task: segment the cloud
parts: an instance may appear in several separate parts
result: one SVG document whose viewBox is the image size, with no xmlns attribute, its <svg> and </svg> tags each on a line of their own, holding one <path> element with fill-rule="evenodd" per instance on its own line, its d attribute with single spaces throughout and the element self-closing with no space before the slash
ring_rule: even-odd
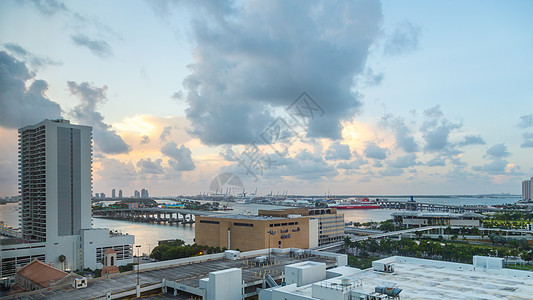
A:
<svg viewBox="0 0 533 300">
<path fill-rule="evenodd" d="M 449 136 L 453 131 L 462 127 L 462 124 L 458 123 L 452 123 L 445 118 L 439 106 L 435 106 L 424 111 L 424 115 L 426 120 L 421 127 L 421 129 L 425 143 L 424 147 L 424 151 L 429 152 L 441 152 L 449 154 L 457 154 L 458 152 L 449 141 Z"/>
<path fill-rule="evenodd" d="M 464 140 L 458 143 L 459 146 L 478 145 L 484 145 L 485 143 L 484 139 L 479 135 L 469 135 L 464 137 Z"/>
<path fill-rule="evenodd" d="M 366 145 L 366 146 L 364 150 L 364 153 L 367 158 L 382 160 L 387 158 L 387 148 L 383 148 L 378 146 L 375 142 L 371 142 Z"/>
<path fill-rule="evenodd" d="M 127 153 L 132 149 L 116 132 L 112 127 L 104 122 L 104 118 L 100 113 L 96 111 L 97 104 L 107 101 L 106 97 L 107 85 L 100 88 L 94 86 L 86 82 L 79 84 L 69 80 L 67 83 L 71 94 L 80 97 L 81 103 L 70 113 L 83 125 L 89 125 L 93 126 L 95 143 L 101 151 L 107 154 L 114 154 Z"/>
<path fill-rule="evenodd" d="M 506 173 L 506 169 L 509 163 L 505 160 L 500 159 L 496 159 L 489 163 L 482 166 L 473 166 L 471 170 L 483 172 L 496 175 L 500 174 L 504 174 Z"/>
<path fill-rule="evenodd" d="M 440 157 L 435 157 L 426 163 L 426 166 L 432 167 L 437 166 L 445 166 L 445 159 L 444 159 Z"/>
<path fill-rule="evenodd" d="M 153 161 L 152 162 L 151 158 L 146 158 L 148 159 L 140 159 L 137 163 L 137 167 L 141 169 L 140 173 L 147 174 L 163 174 L 165 173 L 163 168 L 161 165 L 162 159 L 157 159 Z"/>
<path fill-rule="evenodd" d="M 247 144 L 253 142 L 274 119 L 273 110 L 287 107 L 304 90 L 323 107 L 325 115 L 312 121 L 307 128 L 307 136 L 312 137 L 341 138 L 341 121 L 351 119 L 359 112 L 361 105 L 360 95 L 353 91 L 354 77 L 363 73 L 370 46 L 379 35 L 382 18 L 381 3 L 364 1 L 332 3 L 328 1 L 304 2 L 271 1 L 267 3 L 256 1 L 238 5 L 232 2 L 217 2 L 216 10 L 210 2 L 202 2 L 204 14 L 198 14 L 192 25 L 196 46 L 194 55 L 195 61 L 190 67 L 192 72 L 184 82 L 188 107 L 186 114 L 192 125 L 190 133 L 207 145 L 230 144 Z"/>
<path fill-rule="evenodd" d="M 533 133 L 531 132 L 525 132 L 524 134 L 523 132 L 524 143 L 521 144 L 521 147 L 524 148 L 533 148 Z"/>
<path fill-rule="evenodd" d="M 147 135 L 143 135 L 145 136 L 142 136 L 140 143 L 141 144 L 148 144 L 150 141 L 150 137 Z"/>
<path fill-rule="evenodd" d="M 165 126 L 162 131 L 160 135 L 160 139 L 162 142 L 166 142 L 167 141 L 167 137 L 171 134 L 172 128 L 172 126 Z"/>
<path fill-rule="evenodd" d="M 392 34 L 391 34 L 386 42 L 384 50 L 384 54 L 393 56 L 398 55 L 404 54 L 412 51 L 418 49 L 419 43 L 419 38 L 421 31 L 421 27 L 409 22 L 404 22 L 396 26 Z"/>
<path fill-rule="evenodd" d="M 42 57 L 34 54 L 28 51 L 19 45 L 14 43 L 4 43 L 4 47 L 14 55 L 27 62 L 31 65 L 33 69 L 38 69 L 45 66 L 50 65 L 61 65 L 62 63 L 53 60 L 47 57 Z"/>
<path fill-rule="evenodd" d="M 264 170 L 263 177 L 270 179 L 288 178 L 291 177 L 295 179 L 310 181 L 329 179 L 330 180 L 338 174 L 338 172 L 335 167 L 322 158 L 322 156 L 311 153 L 304 149 L 293 157 L 281 157 L 275 156 L 271 158 L 272 162 L 272 167 Z"/>
<path fill-rule="evenodd" d="M 350 147 L 348 145 L 342 144 L 335 142 L 328 148 L 325 155 L 325 159 L 328 160 L 349 160 L 351 157 Z"/>
<path fill-rule="evenodd" d="M 68 11 L 69 11 L 65 4 L 59 1 L 53 0 L 25 0 L 27 1 L 23 1 L 32 5 L 42 14 L 48 17 L 49 17 L 59 12 Z"/>
<path fill-rule="evenodd" d="M 360 169 L 360 167 L 368 163 L 366 160 L 360 158 L 354 161 L 344 162 L 340 162 L 337 166 L 338 169 L 352 170 L 356 170 Z"/>
<path fill-rule="evenodd" d="M 395 117 L 391 114 L 386 114 L 380 121 L 380 126 L 387 128 L 393 131 L 395 135 L 396 142 L 396 146 L 401 149 L 408 153 L 418 152 L 419 148 L 415 141 L 410 128 L 408 128 L 403 119 L 398 117 Z"/>
<path fill-rule="evenodd" d="M 172 142 L 169 142 L 161 148 L 161 153 L 173 159 L 169 160 L 169 164 L 174 170 L 179 171 L 193 171 L 196 167 L 192 159 L 191 154 L 191 150 L 183 145 L 178 148 L 176 143 Z"/>
<path fill-rule="evenodd" d="M 124 184 L 126 182 L 134 181 L 137 177 L 137 172 L 135 168 L 131 162 L 123 162 L 119 160 L 102 156 L 96 160 L 101 164 L 101 168 L 96 173 L 101 177 L 103 181 L 110 182 L 115 182 L 120 184 Z"/>
<path fill-rule="evenodd" d="M 94 40 L 82 34 L 72 35 L 71 38 L 76 45 L 88 48 L 93 54 L 101 58 L 106 58 L 112 56 L 112 50 L 110 45 L 106 41 L 102 40 Z"/>
<path fill-rule="evenodd" d="M 385 177 L 394 176 L 399 176 L 403 174 L 403 169 L 400 168 L 388 167 L 386 169 L 382 170 L 379 171 L 378 174 Z"/>
<path fill-rule="evenodd" d="M 4 51 L 0 51 L 0 126 L 11 128 L 16 128 L 40 122 L 45 118 L 52 119 L 61 117 L 61 110 L 60 105 L 49 99 L 46 94 L 48 87 L 47 81 L 41 80 L 35 80 L 35 75 L 29 72 L 26 66 L 23 62 L 17 60 Z M 31 83 L 27 89 L 26 86 L 30 81 Z"/>
<path fill-rule="evenodd" d="M 533 114 L 528 114 L 530 115 L 525 115 L 520 117 L 520 122 L 516 125 L 521 128 L 526 128 L 533 127 Z"/>
<path fill-rule="evenodd" d="M 402 156 L 398 157 L 392 161 L 388 162 L 388 166 L 394 168 L 406 168 L 418 165 L 420 164 L 415 160 L 417 159 L 417 155 L 413 153 L 409 153 L 409 154 Z"/>
<path fill-rule="evenodd" d="M 507 147 L 506 145 L 502 143 L 503 144 L 498 144 L 493 146 L 487 150 L 486 155 L 491 158 L 496 159 L 497 159 L 510 156 L 511 154 L 507 151 Z"/>
</svg>

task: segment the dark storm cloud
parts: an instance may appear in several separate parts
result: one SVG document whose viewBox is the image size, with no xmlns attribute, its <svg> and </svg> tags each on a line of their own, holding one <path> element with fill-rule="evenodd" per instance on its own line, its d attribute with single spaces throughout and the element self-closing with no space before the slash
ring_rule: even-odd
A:
<svg viewBox="0 0 533 300">
<path fill-rule="evenodd" d="M 366 146 L 364 150 L 364 155 L 368 158 L 382 160 L 387 158 L 387 155 L 388 149 L 384 147 L 379 147 L 376 143 L 372 142 L 371 142 L 366 145 Z"/>
<path fill-rule="evenodd" d="M 140 168 L 140 172 L 143 174 L 163 174 L 165 173 L 163 168 L 161 165 L 162 159 L 157 159 L 153 161 L 152 162 L 151 158 L 146 158 L 148 159 L 140 159 L 137 163 L 137 167 Z"/>
<path fill-rule="evenodd" d="M 458 143 L 459 146 L 476 145 L 484 145 L 485 143 L 484 139 L 479 135 L 469 135 L 464 137 L 464 140 Z"/>
<path fill-rule="evenodd" d="M 525 115 L 520 117 L 520 122 L 516 125 L 521 128 L 526 128 L 533 127 L 533 114 L 528 114 L 530 115 Z"/>
<path fill-rule="evenodd" d="M 396 146 L 401 149 L 408 153 L 418 152 L 419 148 L 413 136 L 410 128 L 406 125 L 404 120 L 399 117 L 395 117 L 391 114 L 386 114 L 380 121 L 380 125 L 383 127 L 393 131 L 395 135 L 396 142 Z"/>
<path fill-rule="evenodd" d="M 23 60 L 28 62 L 34 70 L 49 65 L 61 65 L 61 63 L 53 60 L 47 57 L 42 57 L 34 54 L 28 51 L 19 45 L 14 43 L 4 43 L 4 47 L 14 55 L 18 57 Z"/>
<path fill-rule="evenodd" d="M 523 133 L 524 143 L 521 144 L 521 147 L 524 148 L 533 148 L 533 133 L 527 132 L 525 133 Z"/>
<path fill-rule="evenodd" d="M 39 122 L 46 118 L 51 119 L 59 118 L 61 115 L 61 110 L 60 105 L 52 101 L 47 97 L 46 93 L 48 86 L 47 82 L 43 80 L 34 80 L 27 89 L 25 84 L 30 80 L 34 79 L 34 74 L 30 72 L 24 63 L 17 60 L 4 51 L 0 51 L 0 126 L 11 128 L 17 128 Z"/>
<path fill-rule="evenodd" d="M 106 96 L 107 86 L 100 88 L 94 86 L 86 82 L 79 84 L 72 81 L 67 82 L 71 94 L 79 97 L 81 101 L 80 105 L 76 106 L 71 113 L 82 125 L 88 125 L 93 126 L 94 136 L 95 143 L 101 151 L 107 154 L 114 154 L 127 153 L 132 149 L 116 132 L 112 127 L 104 122 L 104 118 L 97 110 L 97 104 L 105 102 L 107 100 Z"/>
<path fill-rule="evenodd" d="M 328 160 L 348 160 L 351 158 L 351 154 L 350 147 L 347 145 L 336 142 L 331 145 L 330 146 L 327 150 L 325 155 L 325 159 Z"/>
<path fill-rule="evenodd" d="M 424 115 L 426 120 L 421 127 L 421 131 L 425 142 L 424 151 L 429 152 L 441 152 L 449 154 L 458 154 L 458 152 L 449 141 L 450 134 L 455 130 L 462 127 L 462 123 L 453 123 L 444 118 L 444 115 L 440 109 L 440 106 L 435 106 L 424 111 Z"/>
<path fill-rule="evenodd" d="M 169 161 L 169 165 L 176 171 L 190 171 L 195 169 L 195 165 L 192 159 L 191 154 L 192 154 L 190 149 L 183 145 L 177 148 L 177 144 L 173 142 L 169 142 L 161 148 L 161 153 L 171 158 Z"/>
<path fill-rule="evenodd" d="M 333 3 L 329 1 L 303 2 L 278 1 L 260 2 L 248 2 L 244 5 L 238 6 L 230 2 L 217 2 L 216 7 L 210 2 L 203 2 L 205 13 L 198 16 L 193 22 L 194 37 L 197 45 L 194 55 L 196 61 L 190 67 L 192 74 L 183 82 L 187 92 L 186 100 L 189 106 L 186 113 L 192 125 L 190 133 L 200 138 L 204 144 L 246 144 L 254 141 L 273 120 L 272 108 L 286 108 L 303 90 L 309 93 L 325 110 L 325 115 L 309 124 L 307 135 L 311 137 L 341 138 L 341 120 L 352 119 L 361 107 L 360 95 L 352 91 L 355 76 L 362 75 L 370 46 L 378 36 L 382 19 L 382 10 L 379 2 L 359 1 Z"/>
<path fill-rule="evenodd" d="M 71 36 L 72 41 L 79 46 L 85 47 L 91 51 L 95 55 L 101 58 L 106 58 L 112 56 L 112 50 L 110 45 L 104 40 L 99 40 L 91 39 L 83 34 L 79 34 Z"/>
<path fill-rule="evenodd" d="M 486 153 L 489 158 L 497 159 L 510 156 L 512 154 L 507 151 L 507 147 L 504 143 L 495 145 L 488 149 Z"/>
<path fill-rule="evenodd" d="M 419 37 L 421 32 L 421 28 L 413 23 L 405 22 L 400 24 L 395 27 L 394 31 L 387 41 L 383 52 L 387 55 L 399 55 L 407 53 L 417 49 L 419 44 Z"/>
</svg>

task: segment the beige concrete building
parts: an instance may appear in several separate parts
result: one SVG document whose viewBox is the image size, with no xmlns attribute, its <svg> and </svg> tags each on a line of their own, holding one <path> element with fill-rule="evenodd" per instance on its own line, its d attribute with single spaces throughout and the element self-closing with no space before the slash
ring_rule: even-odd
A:
<svg viewBox="0 0 533 300">
<path fill-rule="evenodd" d="M 230 249 L 238 249 L 241 251 L 247 251 L 268 248 L 309 248 L 309 217 L 284 218 L 263 216 L 235 215 L 228 215 L 226 216 L 197 216 L 195 224 L 195 241 L 197 244 Z"/>
<path fill-rule="evenodd" d="M 344 214 L 338 214 L 336 208 L 290 208 L 288 209 L 258 210 L 258 215 L 263 216 L 275 216 L 279 217 L 302 216 L 307 216 L 310 220 L 310 232 L 317 231 L 318 241 L 316 245 L 309 245 L 310 248 L 340 241 L 343 239 L 344 233 Z"/>
<path fill-rule="evenodd" d="M 195 243 L 202 245 L 245 251 L 269 248 L 311 248 L 341 240 L 344 233 L 344 215 L 337 215 L 335 208 L 308 209 L 303 208 L 288 209 L 260 210 L 257 216 L 243 215 L 203 216 L 197 216 L 195 224 Z"/>
</svg>

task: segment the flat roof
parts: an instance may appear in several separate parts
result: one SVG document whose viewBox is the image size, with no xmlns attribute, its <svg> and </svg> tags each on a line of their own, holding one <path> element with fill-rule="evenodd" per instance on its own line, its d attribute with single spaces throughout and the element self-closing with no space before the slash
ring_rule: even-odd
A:
<svg viewBox="0 0 533 300">
<path fill-rule="evenodd" d="M 282 217 L 275 217 L 267 216 L 251 215 L 237 214 L 233 214 L 231 215 L 223 215 L 209 216 L 207 217 L 214 218 L 234 219 L 245 220 L 283 220 L 288 219 L 290 218 Z"/>
<path fill-rule="evenodd" d="M 310 255 L 301 258 L 295 257 L 290 257 L 290 253 L 284 254 L 271 252 L 271 256 L 275 264 L 271 265 L 258 265 L 254 264 L 254 260 L 255 256 L 237 260 L 217 259 L 207 261 L 145 271 L 139 273 L 141 286 L 160 283 L 163 278 L 171 281 L 175 281 L 181 284 L 193 287 L 199 287 L 199 280 L 203 278 L 208 278 L 210 272 L 225 270 L 232 268 L 238 268 L 242 269 L 242 278 L 245 283 L 250 285 L 262 280 L 262 274 L 267 272 L 275 279 L 280 277 L 286 265 L 307 261 L 319 262 L 326 263 L 326 267 L 332 267 L 336 265 L 336 259 Z M 102 277 L 94 279 L 88 281 L 88 288 L 76 289 L 69 287 L 64 287 L 59 289 L 47 290 L 46 289 L 32 292 L 13 295 L 12 298 L 37 299 L 87 299 L 105 297 L 106 292 L 116 293 L 135 288 L 137 277 L 137 273 L 133 272 L 128 274 L 117 274 L 109 278 Z"/>
<path fill-rule="evenodd" d="M 341 287 L 341 278 L 348 278 L 354 290 L 359 290 L 367 293 L 374 292 L 376 287 L 391 287 L 403 289 L 399 295 L 401 299 L 526 299 L 530 299 L 533 294 L 533 272 L 523 271 L 522 275 L 516 277 L 511 273 L 518 270 L 505 269 L 499 270 L 486 270 L 479 268 L 475 269 L 473 265 L 443 262 L 424 259 L 407 258 L 403 260 L 396 257 L 379 260 L 385 262 L 391 262 L 394 267 L 394 273 L 377 272 L 372 269 L 366 269 L 352 275 L 342 277 L 338 277 L 315 283 L 330 288 Z M 296 288 L 291 293 L 308 296 L 312 295 L 312 284 Z M 531 273 L 531 277 L 527 277 L 527 273 Z"/>
<path fill-rule="evenodd" d="M 436 218 L 434 217 L 443 218 L 460 218 L 464 217 L 481 218 L 481 219 L 486 217 L 480 214 L 470 212 L 460 213 L 462 214 L 457 213 L 435 212 L 410 211 L 403 211 L 401 212 L 395 212 L 390 215 L 395 216 L 407 216 L 427 218 Z"/>
</svg>

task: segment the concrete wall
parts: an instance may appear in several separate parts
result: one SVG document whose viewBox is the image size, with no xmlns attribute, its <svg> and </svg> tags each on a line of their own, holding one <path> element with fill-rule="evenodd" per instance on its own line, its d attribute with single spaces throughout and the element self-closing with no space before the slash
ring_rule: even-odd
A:
<svg viewBox="0 0 533 300">
<path fill-rule="evenodd" d="M 319 246 L 319 220 L 317 219 L 310 219 L 309 222 L 309 248 L 314 248 Z"/>
<path fill-rule="evenodd" d="M 236 268 L 232 268 L 226 270 L 218 271 L 209 273 L 209 281 L 207 284 L 207 300 L 242 300 L 242 269 Z"/>
<path fill-rule="evenodd" d="M 285 266 L 285 281 L 289 284 L 295 283 L 299 286 L 306 285 L 315 282 L 326 279 L 326 264 L 309 261 L 304 261 L 306 262 L 297 263 Z"/>
<path fill-rule="evenodd" d="M 242 251 L 248 251 L 267 248 L 289 248 L 287 247 L 309 249 L 309 217 L 278 219 L 269 218 L 261 219 L 220 218 L 216 217 L 197 216 L 195 226 L 195 239 L 197 244 L 223 248 L 229 245 L 232 250 L 238 249 Z M 272 235 L 268 233 L 271 230 L 276 232 Z M 250 226 L 242 226 L 243 223 Z M 274 226 L 280 224 L 282 226 Z M 287 225 L 290 223 L 294 225 Z"/>
<path fill-rule="evenodd" d="M 451 219 L 450 222 L 450 226 L 466 226 L 470 227 L 475 226 L 480 226 L 480 220 L 459 220 Z"/>
</svg>

